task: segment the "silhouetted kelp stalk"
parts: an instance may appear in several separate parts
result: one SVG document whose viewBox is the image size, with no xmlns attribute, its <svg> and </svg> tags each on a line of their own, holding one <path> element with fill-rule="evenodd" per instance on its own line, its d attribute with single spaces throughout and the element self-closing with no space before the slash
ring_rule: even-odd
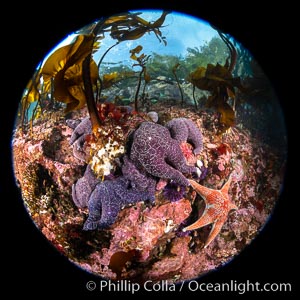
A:
<svg viewBox="0 0 300 300">
<path fill-rule="evenodd" d="M 232 73 L 236 64 L 237 60 L 237 52 L 234 46 L 227 36 L 222 32 L 219 30 L 218 29 L 218 33 L 221 38 L 228 48 L 230 53 L 229 57 L 226 60 L 225 66 L 227 67 L 229 72 Z"/>
<path fill-rule="evenodd" d="M 104 39 L 106 33 L 110 33 L 110 37 L 118 41 L 115 45 L 123 41 L 140 39 L 146 33 L 154 32 L 158 40 L 166 45 L 166 38 L 162 36 L 160 29 L 164 22 L 166 16 L 171 12 L 163 11 L 160 17 L 155 22 L 148 22 L 139 16 L 140 13 L 125 13 L 107 18 L 94 23 L 78 32 L 72 43 L 62 47 L 53 52 L 39 69 L 29 83 L 26 92 L 21 101 L 21 124 L 24 129 L 25 117 L 31 103 L 37 101 L 41 90 L 40 86 L 42 77 L 43 84 L 49 87 L 53 82 L 53 96 L 55 100 L 66 104 L 65 113 L 75 110 L 80 109 L 86 105 L 90 116 L 94 134 L 101 125 L 101 121 L 98 115 L 94 93 L 97 88 L 97 82 L 100 78 L 98 67 L 93 58 L 93 54 L 100 46 L 99 40 Z M 146 81 L 147 75 L 145 70 L 142 70 Z M 103 89 L 103 81 L 101 86 L 101 78 L 100 80 L 100 89 Z M 107 53 L 113 46 L 105 52 L 102 60 Z M 144 60 L 145 64 L 147 60 L 145 56 Z"/>
<path fill-rule="evenodd" d="M 104 25 L 101 26 L 102 30 L 101 35 L 102 33 L 104 38 L 104 32 L 109 31 L 112 38 L 117 40 L 118 42 L 105 51 L 98 65 L 98 69 L 100 69 L 100 66 L 105 56 L 111 49 L 122 41 L 131 40 L 135 40 L 140 38 L 147 32 L 154 32 L 159 41 L 164 43 L 166 46 L 166 39 L 162 35 L 159 29 L 165 21 L 165 17 L 171 12 L 164 11 L 160 17 L 153 23 L 147 21 L 138 16 L 140 14 L 138 13 L 133 14 L 129 13 L 123 14 L 111 17 L 105 20 Z M 135 98 L 135 110 L 137 111 L 138 107 L 137 102 L 141 82 L 141 78 L 144 73 L 145 82 L 147 82 L 149 76 L 146 72 L 145 65 L 150 56 L 143 56 L 141 55 L 138 60 L 138 65 L 142 66 L 142 69 L 139 75 L 139 81 Z M 99 96 L 101 95 L 101 91 L 103 88 L 103 83 L 100 76 L 98 76 L 98 80 L 100 77 L 100 91 Z M 108 26 L 111 29 L 107 29 Z M 93 129 L 94 125 L 92 121 Z M 97 124 L 96 127 L 100 127 Z"/>
<path fill-rule="evenodd" d="M 237 53 L 236 49 L 232 43 L 229 39 L 224 33 L 219 30 L 218 29 L 218 33 L 221 38 L 228 48 L 230 53 L 229 57 L 226 60 L 225 66 L 228 66 L 228 70 L 232 75 L 237 61 Z M 235 108 L 236 106 L 236 98 L 234 93 L 233 95 L 229 95 L 232 96 L 233 102 L 232 108 L 235 114 L 236 114 Z"/>
<path fill-rule="evenodd" d="M 135 98 L 134 107 L 135 111 L 138 111 L 138 101 L 140 88 L 142 80 L 142 77 L 144 77 L 145 83 L 143 93 L 143 95 L 145 90 L 146 84 L 151 80 L 150 76 L 147 72 L 146 68 L 146 64 L 149 59 L 152 56 L 148 55 L 142 54 L 139 56 L 137 56 L 143 48 L 140 44 L 137 47 L 129 51 L 131 54 L 130 58 L 136 61 L 138 63 L 133 64 L 133 68 L 134 67 L 136 66 L 141 67 L 141 71 L 139 72 L 138 83 L 136 91 Z"/>
<path fill-rule="evenodd" d="M 92 47 L 89 53 L 84 60 L 82 64 L 82 77 L 85 93 L 87 106 L 91 121 L 93 134 L 96 134 L 98 130 L 102 123 L 98 114 L 96 103 L 95 99 L 94 98 L 93 83 L 90 76 L 91 72 L 90 67 L 92 59 L 92 55 L 94 44 L 97 40 L 97 35 L 100 30 L 101 30 L 105 23 L 105 21 L 101 20 L 97 23 L 97 24 L 93 30 L 92 35 L 93 33 L 94 38 Z M 97 86 L 97 80 L 100 78 L 98 68 L 100 66 L 97 66 L 97 73 L 96 88 Z"/>
<path fill-rule="evenodd" d="M 31 122 L 31 129 L 32 127 L 32 123 L 35 116 L 36 109 L 33 110 L 31 117 L 28 116 L 28 112 L 29 108 L 32 103 L 37 102 L 36 106 L 40 105 L 40 95 L 39 91 L 40 81 L 40 75 L 41 77 L 40 70 L 41 66 L 40 65 L 34 74 L 33 78 L 29 81 L 23 94 L 23 96 L 21 100 L 21 126 L 22 132 L 25 132 L 25 123 L 29 121 Z"/>
<path fill-rule="evenodd" d="M 177 83 L 177 85 L 179 89 L 181 97 L 181 104 L 183 107 L 184 98 L 183 93 L 178 77 L 176 73 L 177 70 L 180 65 L 178 62 L 172 69 L 172 73 L 174 74 L 175 79 Z"/>
<path fill-rule="evenodd" d="M 193 85 L 192 95 L 194 102 L 195 107 L 196 111 L 198 108 L 197 99 L 196 101 L 195 94 L 195 85 Z"/>
<path fill-rule="evenodd" d="M 100 76 L 100 69 L 101 63 L 102 63 L 104 58 L 110 50 L 119 44 L 119 42 L 118 42 L 114 44 L 107 49 L 102 56 L 98 64 L 99 77 L 98 78 L 100 84 L 100 88 L 98 89 L 97 90 L 97 95 L 96 100 L 97 102 L 100 101 L 102 91 L 104 87 L 103 82 Z"/>
<path fill-rule="evenodd" d="M 183 107 L 183 94 L 182 89 L 180 83 L 178 79 L 178 77 L 176 73 L 177 70 L 180 65 L 180 63 L 178 63 L 172 68 L 172 72 L 174 76 L 177 83 L 177 87 L 178 86 L 181 98 L 181 104 Z"/>
</svg>

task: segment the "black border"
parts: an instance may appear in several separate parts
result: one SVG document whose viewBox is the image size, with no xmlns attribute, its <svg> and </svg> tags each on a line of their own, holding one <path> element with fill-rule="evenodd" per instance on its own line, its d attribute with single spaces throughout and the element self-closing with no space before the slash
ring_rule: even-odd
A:
<svg viewBox="0 0 300 300">
<path fill-rule="evenodd" d="M 56 4 L 52 3 L 36 5 L 34 10 L 29 6 L 8 7 L 7 12 L 12 21 L 3 24 L 6 53 L 2 55 L 5 83 L 2 88 L 5 92 L 2 100 L 5 104 L 1 111 L 1 129 L 4 133 L 4 147 L 1 153 L 4 168 L 1 168 L 1 199 L 4 203 L 2 214 L 4 236 L 1 245 L 5 252 L 3 258 L 9 267 L 4 269 L 5 282 L 4 286 L 12 295 L 19 291 L 24 295 L 38 294 L 42 292 L 48 295 L 94 295 L 100 297 L 100 292 L 88 292 L 84 284 L 89 280 L 99 279 L 80 270 L 70 263 L 54 249 L 34 226 L 26 214 L 18 191 L 15 187 L 11 164 L 10 142 L 15 113 L 19 99 L 27 82 L 32 75 L 36 66 L 49 51 L 68 34 L 101 17 L 130 9 L 155 8 L 164 8 L 194 15 L 210 22 L 233 36 L 252 52 L 270 79 L 278 95 L 285 114 L 288 134 L 291 130 L 290 123 L 293 117 L 287 108 L 293 96 L 289 79 L 290 73 L 287 65 L 293 63 L 293 57 L 287 45 L 288 34 L 293 26 L 284 18 L 293 10 L 288 3 L 284 6 L 273 3 L 268 7 L 262 7 L 261 1 L 214 3 L 206 3 L 209 1 L 190 1 L 190 3 L 181 4 L 188 1 L 162 1 L 158 4 L 153 1 L 141 2 L 143 1 L 112 2 L 109 8 L 103 6 L 99 0 L 97 4 L 89 3 L 74 4 L 70 2 L 68 7 L 62 8 L 60 3 Z M 206 282 L 220 282 L 232 280 L 245 280 L 265 282 L 293 282 L 293 289 L 296 290 L 294 272 L 296 256 L 294 243 L 295 235 L 293 202 L 298 201 L 292 193 L 292 186 L 290 180 L 290 164 L 288 164 L 286 180 L 282 196 L 274 212 L 273 216 L 257 239 L 232 262 L 218 271 L 209 274 L 199 279 Z M 212 295 L 205 292 L 205 296 Z"/>
</svg>

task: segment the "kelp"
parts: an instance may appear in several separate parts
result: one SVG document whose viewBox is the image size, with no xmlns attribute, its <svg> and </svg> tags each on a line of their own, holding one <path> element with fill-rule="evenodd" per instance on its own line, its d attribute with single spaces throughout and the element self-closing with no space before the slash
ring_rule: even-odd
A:
<svg viewBox="0 0 300 300">
<path fill-rule="evenodd" d="M 177 63 L 177 65 L 176 63 L 172 69 L 172 72 L 174 76 L 177 83 L 177 85 L 179 89 L 181 97 L 181 105 L 183 105 L 184 99 L 183 93 L 178 77 L 176 73 L 176 72 L 180 65 L 180 63 Z"/>
<path fill-rule="evenodd" d="M 100 67 L 103 60 L 106 55 L 111 49 L 119 44 L 119 42 L 118 42 L 114 44 L 107 49 L 102 56 L 98 64 L 98 74 L 99 88 L 97 85 L 97 95 L 96 102 L 100 100 L 101 96 L 101 94 L 102 90 L 111 86 L 112 85 L 107 84 L 107 81 L 105 77 L 104 79 L 105 74 L 103 77 L 103 80 L 101 79 L 100 74 Z M 109 81 L 111 81 L 110 78 Z"/>
<path fill-rule="evenodd" d="M 32 78 L 28 83 L 21 99 L 20 111 L 19 115 L 21 118 L 22 131 L 25 130 L 24 126 L 26 122 L 30 121 L 30 124 L 32 128 L 32 123 L 34 119 L 36 119 L 40 117 L 42 113 L 42 96 L 46 94 L 50 91 L 51 83 L 46 83 L 41 81 L 41 64 L 37 69 Z M 35 105 L 34 109 L 31 112 L 29 116 L 29 108 L 33 105 Z"/>
<path fill-rule="evenodd" d="M 39 85 L 41 77 L 46 87 L 52 84 L 54 100 L 66 104 L 65 112 L 68 112 L 79 109 L 87 105 L 91 120 L 94 133 L 101 125 L 101 121 L 97 113 L 95 94 L 100 98 L 102 89 L 111 87 L 120 76 L 113 74 L 104 74 L 102 79 L 99 74 L 100 65 L 104 56 L 103 56 L 98 65 L 93 59 L 92 55 L 101 45 L 99 41 L 104 38 L 106 33 L 109 33 L 112 39 L 118 40 L 114 46 L 121 42 L 129 40 L 135 40 L 141 38 L 144 34 L 153 32 L 156 36 L 158 40 L 166 45 L 166 38 L 162 36 L 160 29 L 164 22 L 166 17 L 170 12 L 164 10 L 160 17 L 153 22 L 149 22 L 139 16 L 141 13 L 131 13 L 127 12 L 122 14 L 103 19 L 88 26 L 78 33 L 73 42 L 54 51 L 44 63 L 27 87 L 27 91 L 25 97 L 21 102 L 22 110 L 22 126 L 25 121 L 25 113 L 31 103 L 35 101 L 40 101 L 41 90 Z M 137 63 L 141 66 L 147 61 L 147 57 L 140 56 Z M 144 68 L 143 71 L 145 82 L 151 80 Z M 112 47 L 111 47 L 104 53 L 106 54 Z M 137 109 L 137 102 L 135 106 Z"/>
<path fill-rule="evenodd" d="M 149 59 L 152 56 L 148 55 L 142 54 L 139 56 L 136 55 L 139 54 L 143 48 L 140 44 L 135 48 L 130 50 L 129 52 L 131 53 L 130 58 L 136 61 L 136 63 L 132 65 L 134 67 L 136 66 L 141 67 L 141 71 L 139 72 L 139 76 L 137 88 L 135 96 L 135 101 L 134 105 L 135 111 L 138 111 L 138 100 L 140 88 L 142 80 L 142 76 L 143 77 L 145 82 L 144 87 L 143 96 L 144 94 L 145 88 L 147 83 L 150 82 L 151 78 L 149 74 L 147 72 L 146 64 Z"/>
<path fill-rule="evenodd" d="M 88 43 L 84 43 L 82 47 L 80 47 L 84 40 L 82 36 L 78 36 L 73 44 L 68 45 L 58 49 L 47 59 L 41 71 L 44 81 L 47 83 L 53 78 L 55 100 L 66 104 L 66 112 L 82 108 L 86 103 L 86 98 L 83 87 L 82 74 L 82 63 L 86 56 L 90 46 Z M 98 77 L 98 69 L 95 62 L 91 60 L 90 77 L 94 85 Z"/>
<path fill-rule="evenodd" d="M 233 45 L 230 41 L 229 38 L 219 31 L 218 32 L 222 39 L 226 44 L 229 49 L 230 54 L 224 65 L 216 64 L 209 64 L 205 67 L 201 66 L 197 67 L 194 71 L 189 74 L 188 79 L 193 84 L 193 97 L 194 95 L 195 86 L 199 89 L 208 91 L 211 93 L 206 102 L 206 107 L 215 109 L 219 113 L 220 131 L 224 132 L 235 124 L 235 116 L 234 103 L 232 106 L 228 103 L 229 99 L 235 100 L 236 93 L 234 88 L 243 89 L 240 78 L 238 77 L 233 77 L 232 73 L 237 59 L 237 53 Z M 194 99 L 196 106 L 198 102 Z"/>
<path fill-rule="evenodd" d="M 24 129 L 24 125 L 26 116 L 26 112 L 28 111 L 30 104 L 35 102 L 35 101 L 39 102 L 40 98 L 39 88 L 40 82 L 40 73 L 39 68 L 35 73 L 33 77 L 28 83 L 27 85 L 24 93 L 21 100 L 21 121 L 23 131 Z"/>
<path fill-rule="evenodd" d="M 140 38 L 146 33 L 154 32 L 159 41 L 164 43 L 166 46 L 167 42 L 165 37 L 163 37 L 161 31 L 158 29 L 163 25 L 166 16 L 171 12 L 165 10 L 160 17 L 156 21 L 152 23 L 147 21 L 140 17 L 139 18 L 139 13 L 126 13 L 121 15 L 109 17 L 105 22 L 105 25 L 111 25 L 110 35 L 113 39 L 117 39 L 119 42 L 127 40 L 135 40 Z"/>
</svg>

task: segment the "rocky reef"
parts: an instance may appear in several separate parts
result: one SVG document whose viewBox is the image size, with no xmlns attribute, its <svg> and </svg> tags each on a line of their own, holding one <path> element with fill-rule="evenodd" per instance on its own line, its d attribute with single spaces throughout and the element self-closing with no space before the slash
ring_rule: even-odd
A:
<svg viewBox="0 0 300 300">
<path fill-rule="evenodd" d="M 153 281 L 166 280 L 173 282 L 195 278 L 228 262 L 253 240 L 270 216 L 280 192 L 283 179 L 285 161 L 274 149 L 254 137 L 241 126 L 236 126 L 223 135 L 217 135 L 217 116 L 214 112 L 195 111 L 193 107 L 183 109 L 179 107 L 155 104 L 151 109 L 158 112 L 158 124 L 140 116 L 131 115 L 117 125 L 120 129 L 110 131 L 117 126 L 108 122 L 103 125 L 104 139 L 95 141 L 87 132 L 90 128 L 86 120 L 87 113 L 84 108 L 65 117 L 64 113 L 59 111 L 35 121 L 30 133 L 15 132 L 13 140 L 14 171 L 27 208 L 34 222 L 52 244 L 70 260 L 83 269 L 108 279 L 129 279 L 133 281 L 144 281 L 149 279 Z M 238 209 L 229 213 L 218 234 L 204 249 L 212 226 L 208 224 L 198 229 L 184 232 L 184 228 L 198 220 L 205 209 L 205 202 L 190 184 L 189 180 L 194 179 L 200 184 L 214 190 L 220 190 L 231 174 L 231 183 L 227 194 Z M 95 218 L 90 212 L 99 212 L 95 219 L 99 222 L 100 205 L 109 197 L 119 199 L 117 213 L 107 226 L 85 226 L 87 220 Z M 172 147 L 167 142 L 168 150 L 161 141 L 152 152 L 143 153 L 140 147 L 144 149 L 149 137 L 157 139 L 158 130 L 162 130 L 161 139 L 165 141 L 167 133 L 175 141 Z M 174 172 L 160 172 L 152 166 L 160 165 L 160 159 L 149 165 L 154 152 L 156 157 L 165 158 L 163 167 L 172 167 Z M 109 143 L 116 151 L 112 158 L 105 146 Z M 119 188 L 138 197 L 120 195 Z M 201 138 L 193 136 L 194 128 L 202 132 Z M 80 120 L 85 120 L 85 126 L 78 127 Z M 100 161 L 102 152 L 108 161 Z M 185 129 L 178 135 L 177 126 Z M 88 206 L 91 199 L 95 209 Z M 182 116 L 189 120 L 187 125 Z M 104 189 L 109 193 L 104 197 Z M 129 203 L 123 199 L 132 199 Z M 151 132 L 154 127 L 155 137 Z M 180 119 L 181 124 L 174 121 Z"/>
</svg>

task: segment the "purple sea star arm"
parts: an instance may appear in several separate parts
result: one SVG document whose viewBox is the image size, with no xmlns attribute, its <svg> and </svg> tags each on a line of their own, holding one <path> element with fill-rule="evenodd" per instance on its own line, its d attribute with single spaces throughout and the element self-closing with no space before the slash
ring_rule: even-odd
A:
<svg viewBox="0 0 300 300">
<path fill-rule="evenodd" d="M 195 123 L 190 120 L 191 119 L 186 119 L 186 124 L 188 128 L 189 133 L 187 141 L 192 143 L 194 146 L 194 154 L 198 154 L 202 151 L 203 147 L 203 138 L 202 134 L 198 128 L 195 124 Z"/>
<path fill-rule="evenodd" d="M 90 197 L 89 204 L 89 214 L 88 218 L 84 224 L 83 229 L 84 230 L 93 230 L 97 229 L 99 221 L 101 220 L 101 216 L 104 212 L 103 211 L 102 204 L 102 200 L 108 198 L 109 192 L 106 185 L 102 183 L 98 184 L 92 193 Z"/>
<path fill-rule="evenodd" d="M 122 172 L 125 178 L 129 180 L 131 183 L 132 188 L 135 189 L 142 191 L 147 191 L 154 194 L 155 192 L 156 181 L 152 176 L 147 174 L 144 172 L 140 171 L 128 157 L 126 154 L 123 159 L 124 163 L 122 167 Z"/>
<path fill-rule="evenodd" d="M 101 181 L 96 177 L 91 169 L 90 165 L 87 165 L 85 172 L 83 177 L 78 180 L 72 187 L 72 197 L 74 202 L 76 206 L 82 208 L 87 207 L 90 196 L 93 191 L 98 183 Z"/>
<path fill-rule="evenodd" d="M 75 141 L 79 140 L 80 141 L 79 144 L 83 144 L 84 142 L 85 135 L 90 134 L 92 131 L 92 127 L 91 122 L 89 117 L 85 117 L 74 130 L 71 136 L 70 141 L 70 145 L 72 145 Z"/>
<path fill-rule="evenodd" d="M 67 126 L 73 129 L 74 129 L 80 124 L 81 120 L 77 119 L 67 119 L 66 122 Z"/>
<path fill-rule="evenodd" d="M 183 176 L 183 174 L 169 165 L 165 163 L 160 163 L 162 164 L 157 163 L 155 166 L 149 165 L 147 169 L 148 172 L 160 178 L 173 180 L 180 185 L 188 186 L 189 185 L 189 181 Z"/>
<path fill-rule="evenodd" d="M 86 140 L 86 136 L 92 132 L 92 128 L 90 119 L 89 117 L 85 117 L 75 128 L 71 136 L 70 141 L 69 140 L 70 145 L 73 145 L 73 155 L 80 160 L 85 161 L 86 154 L 83 150 L 83 147 Z M 78 123 L 73 120 L 67 120 L 67 125 L 71 128 L 72 128 Z"/>
<path fill-rule="evenodd" d="M 185 118 L 175 118 L 168 122 L 165 126 L 165 127 L 169 129 L 170 132 L 172 137 L 181 143 L 184 142 L 189 142 L 193 144 L 194 148 L 194 152 L 195 154 L 199 154 L 202 150 L 203 146 L 203 138 L 201 132 L 192 120 Z"/>
<path fill-rule="evenodd" d="M 98 184 L 93 192 L 90 197 L 89 206 L 89 216 L 84 225 L 83 230 L 93 230 L 99 228 L 105 228 L 113 224 L 117 217 L 119 212 L 125 205 L 137 203 L 137 202 L 147 200 L 154 201 L 155 197 L 147 191 L 143 192 L 131 189 L 132 188 L 128 189 L 128 180 L 122 176 L 114 180 L 108 180 Z"/>
<path fill-rule="evenodd" d="M 189 133 L 189 130 L 186 124 L 185 119 L 186 118 L 175 118 L 166 123 L 165 127 L 169 129 L 172 138 L 180 142 L 180 143 L 185 142 L 187 141 Z"/>
</svg>

